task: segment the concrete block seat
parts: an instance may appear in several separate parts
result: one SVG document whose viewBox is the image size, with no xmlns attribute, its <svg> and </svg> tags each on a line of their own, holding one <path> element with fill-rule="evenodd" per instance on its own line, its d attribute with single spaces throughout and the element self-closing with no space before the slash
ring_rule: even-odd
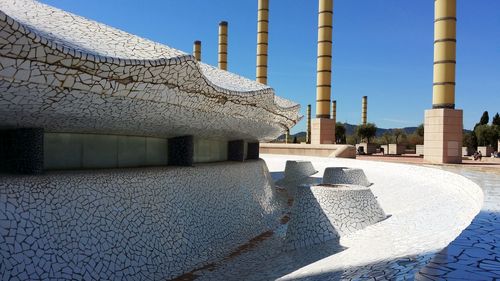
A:
<svg viewBox="0 0 500 281">
<path fill-rule="evenodd" d="M 310 161 L 298 161 L 290 160 L 286 162 L 285 171 L 285 176 L 284 180 L 289 181 L 294 181 L 304 179 L 308 177 L 317 173 L 319 172 L 315 169 Z"/>
<path fill-rule="evenodd" d="M 284 178 L 281 179 L 275 182 L 275 187 L 286 189 L 289 195 L 293 196 L 296 192 L 297 187 L 302 184 L 314 185 L 320 183 L 320 178 L 312 178 L 311 176 L 319 172 L 315 169 L 310 161 L 300 161 L 288 160 L 285 165 Z"/>
<path fill-rule="evenodd" d="M 286 247 L 292 249 L 305 247 L 324 242 L 330 240 L 339 238 L 376 223 L 385 219 L 386 215 L 380 206 L 371 190 L 367 187 L 355 185 L 332 185 L 323 184 L 315 186 L 301 185 L 297 188 L 294 204 L 291 213 L 291 219 L 289 223 L 286 235 Z"/>
<path fill-rule="evenodd" d="M 343 184 L 358 185 L 367 187 L 371 185 L 363 170 L 358 168 L 338 167 L 327 167 L 324 172 L 322 184 Z"/>
<path fill-rule="evenodd" d="M 400 144 L 388 144 L 388 149 L 386 152 L 386 154 L 393 155 L 399 155 L 404 154 L 406 149 L 406 145 Z"/>
<path fill-rule="evenodd" d="M 478 146 L 477 151 L 481 153 L 483 157 L 491 157 L 491 155 L 494 151 L 494 148 L 491 146 Z"/>
<path fill-rule="evenodd" d="M 373 154 L 377 152 L 377 145 L 373 143 L 361 143 L 356 145 L 356 151 L 359 151 L 360 147 L 364 154 Z"/>
</svg>

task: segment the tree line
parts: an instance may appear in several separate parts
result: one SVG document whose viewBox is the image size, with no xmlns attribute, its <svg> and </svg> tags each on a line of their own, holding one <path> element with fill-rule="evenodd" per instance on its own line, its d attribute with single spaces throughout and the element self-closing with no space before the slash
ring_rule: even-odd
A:
<svg viewBox="0 0 500 281">
<path fill-rule="evenodd" d="M 346 129 L 343 123 L 338 122 L 336 125 L 336 141 L 340 144 L 349 144 L 354 145 L 363 142 L 373 143 L 379 145 L 385 145 L 393 143 L 402 144 L 411 147 L 419 144 L 423 144 L 424 136 L 424 125 L 422 124 L 418 126 L 414 133 L 408 134 L 404 129 L 392 129 L 387 131 L 381 136 L 377 137 L 377 126 L 373 123 L 368 123 L 365 125 L 359 125 L 357 126 L 354 134 L 346 135 Z"/>
<path fill-rule="evenodd" d="M 463 146 L 470 148 L 468 149 L 477 150 L 477 146 L 490 146 L 494 148 L 494 150 L 498 151 L 498 141 L 500 138 L 500 116 L 498 112 L 493 116 L 491 123 L 489 122 L 490 120 L 488 111 L 485 111 L 482 115 L 479 122 L 475 124 L 473 131 L 469 133 L 465 133 L 463 136 Z"/>
<path fill-rule="evenodd" d="M 392 129 L 387 131 L 381 136 L 377 137 L 377 127 L 375 123 L 368 123 L 365 125 L 358 125 L 354 133 L 348 135 L 345 124 L 337 121 L 335 131 L 336 139 L 336 143 L 341 144 L 349 144 L 354 145 L 358 143 L 365 142 L 373 143 L 379 145 L 385 145 L 393 143 L 406 145 L 408 149 L 424 143 L 424 124 L 420 124 L 413 133 L 409 134 L 404 129 Z M 498 141 L 500 138 L 500 117 L 499 112 L 495 114 L 490 124 L 489 112 L 485 111 L 482 115 L 479 121 L 471 132 L 465 132 L 463 135 L 463 146 L 476 151 L 478 146 L 491 146 L 498 151 Z M 305 136 L 301 137 L 294 137 L 290 142 L 299 143 L 305 141 Z"/>
</svg>

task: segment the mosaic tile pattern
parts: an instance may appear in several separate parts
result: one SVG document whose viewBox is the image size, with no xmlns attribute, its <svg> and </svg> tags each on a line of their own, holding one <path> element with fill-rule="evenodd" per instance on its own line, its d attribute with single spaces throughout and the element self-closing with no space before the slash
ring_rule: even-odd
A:
<svg viewBox="0 0 500 281">
<path fill-rule="evenodd" d="M 0 100 L 0 125 L 6 127 L 35 126 L 44 128 L 48 131 L 99 132 L 167 137 L 189 134 L 203 137 L 256 140 L 264 141 L 273 139 L 299 121 L 299 105 L 275 96 L 271 88 L 258 83 L 195 61 L 194 57 L 171 48 L 83 18 L 31 0 L 0 0 L 0 8 Z"/>
<path fill-rule="evenodd" d="M 186 168 L 153 168 L 47 173 L 38 177 L 0 175 L 0 280 L 53 280 L 57 279 L 96 280 L 163 280 L 172 278 L 226 256 L 236 248 L 278 224 L 281 208 L 271 184 L 271 179 L 265 163 L 261 160 L 238 163 L 230 162 Z"/>
<path fill-rule="evenodd" d="M 500 174 L 495 174 L 461 168 L 448 167 L 444 167 L 444 169 L 458 173 L 463 175 L 478 183 L 483 189 L 485 196 L 484 204 L 481 211 L 467 228 L 449 245 L 435 256 L 426 267 L 419 271 L 415 278 L 420 281 L 439 280 L 498 280 L 500 276 L 500 183 Z"/>
<path fill-rule="evenodd" d="M 451 166 L 432 166 L 436 168 L 446 170 L 464 176 L 478 184 L 484 192 L 484 203 L 480 212 L 463 232 L 445 248 L 441 251 L 426 253 L 409 257 L 380 262 L 367 266 L 352 269 L 346 272 L 345 275 L 356 280 L 364 280 L 378 278 L 393 280 L 444 281 L 475 281 L 498 280 L 500 273 L 500 247 L 498 247 L 498 239 L 500 235 L 500 175 L 464 167 L 459 168 Z M 311 280 L 329 280 L 327 273 L 324 277 Z"/>
<path fill-rule="evenodd" d="M 385 215 L 370 189 L 362 186 L 335 185 L 327 186 L 323 185 L 311 186 L 303 185 L 297 188 L 297 189 L 286 236 L 287 242 L 291 248 L 299 248 L 321 243 L 329 240 L 336 239 L 349 234 L 385 219 Z"/>
<path fill-rule="evenodd" d="M 459 175 L 434 169 L 409 165 L 342 159 L 329 159 L 312 157 L 296 158 L 312 161 L 315 167 L 320 170 L 329 166 L 352 167 L 363 169 L 366 175 L 374 184 L 370 187 L 383 209 L 390 217 L 383 221 L 341 238 L 340 244 L 347 249 L 300 268 L 278 280 L 330 280 L 334 279 L 347 280 L 413 280 L 416 272 L 427 264 L 437 252 L 444 248 L 468 226 L 482 207 L 483 193 L 478 185 Z M 267 161 L 270 170 L 274 171 L 276 167 Z"/>
<path fill-rule="evenodd" d="M 329 167 L 325 169 L 323 179 L 323 184 L 349 184 L 365 186 L 367 187 L 371 185 L 363 170 L 359 169 L 343 167 Z"/>
<path fill-rule="evenodd" d="M 14 130 L 4 130 L 0 131 L 0 173 L 4 172 L 27 174 L 39 174 L 43 172 L 44 162 L 43 152 L 44 144 L 44 134 L 43 129 L 37 128 L 22 128 Z"/>
<path fill-rule="evenodd" d="M 305 179 L 317 173 L 319 171 L 315 170 L 315 169 L 310 161 L 297 161 L 289 160 L 286 162 L 285 173 L 285 178 L 282 180 L 289 181 L 293 181 Z"/>
<path fill-rule="evenodd" d="M 247 164 L 255 162 L 211 165 L 201 165 L 195 168 L 163 168 L 56 173 L 35 177 L 0 176 L 0 255 L 5 263 L 0 264 L 0 280 L 9 279 L 12 274 L 22 280 L 31 279 L 65 278 L 86 279 L 166 280 L 165 272 L 178 266 L 178 259 L 187 263 L 199 258 L 200 263 L 167 274 L 176 276 L 190 271 L 201 280 L 364 280 L 370 279 L 393 280 L 412 280 L 418 270 L 433 260 L 435 254 L 457 236 L 469 223 L 481 204 L 482 196 L 476 185 L 458 175 L 413 166 L 311 157 L 301 157 L 311 161 L 318 170 L 331 166 L 351 166 L 363 169 L 375 184 L 370 187 L 384 209 L 391 217 L 381 222 L 341 238 L 339 243 L 335 240 L 295 250 L 287 250 L 285 242 L 289 222 L 283 219 L 290 213 L 288 188 L 274 190 L 269 183 L 270 179 L 266 166 L 259 166 L 259 174 L 267 175 L 263 189 L 254 189 L 256 174 L 250 173 Z M 464 233 L 472 233 L 485 244 L 495 243 L 497 233 L 477 226 L 491 227 L 499 224 L 496 209 L 489 211 L 496 216 L 478 216 Z M 233 231 L 236 237 L 248 235 L 246 239 L 229 239 L 221 233 L 219 245 L 234 244 L 224 254 L 220 248 L 207 245 L 206 232 Z M 264 155 L 274 180 L 283 179 L 286 157 Z M 464 262 L 498 260 L 498 247 L 490 247 L 487 256 L 463 255 Z M 230 189 L 206 185 L 207 173 L 215 180 L 225 181 L 224 173 L 231 177 Z M 497 207 L 499 201 L 493 178 L 485 200 Z M 197 243 L 203 241 L 205 251 L 189 257 L 181 251 L 197 249 L 197 244 L 189 244 L 191 235 Z M 192 179 L 194 169 L 201 169 L 194 181 L 185 181 L 186 176 L 172 171 L 188 171 Z M 495 262 L 484 262 L 483 267 L 487 274 L 495 273 Z M 493 280 L 467 270 L 469 280 Z M 464 265 L 450 256 L 447 268 Z M 242 186 L 233 179 L 238 176 L 252 184 Z M 213 221 L 222 223 L 226 230 L 213 229 Z M 248 244 L 263 233 L 269 233 L 264 240 Z M 160 222 L 177 216 L 183 217 L 170 224 Z M 136 216 L 123 210 L 131 206 L 137 211 Z M 87 233 L 98 233 L 97 238 L 103 244 L 99 244 Z M 197 220 L 189 219 L 189 215 L 210 217 Z M 165 186 L 176 183 L 180 186 L 168 190 Z M 489 177 L 478 173 L 477 178 L 483 181 Z M 165 195 L 172 196 L 173 201 L 163 200 Z M 228 222 L 221 216 L 220 212 L 228 214 Z M 387 168 L 395 173 L 382 174 Z M 216 207 L 217 213 L 205 211 Z M 176 225 L 190 228 L 181 231 Z M 115 275 L 109 275 L 113 269 L 118 269 Z M 313 180 L 321 182 L 321 174 Z M 169 254 L 175 253 L 175 258 L 168 258 Z M 281 225 L 275 222 L 281 216 Z M 214 261 L 207 258 L 213 253 Z M 244 168 L 232 170 L 236 165 Z M 178 214 L 169 210 L 182 210 Z M 123 249 L 118 242 L 128 246 Z M 205 196 L 208 191 L 214 196 Z M 163 263 L 173 265 L 156 266 Z M 103 188 L 94 189 L 97 184 Z M 240 200 L 234 196 L 244 196 Z"/>
<path fill-rule="evenodd" d="M 241 255 L 221 262 L 211 268 L 197 271 L 198 280 L 413 280 L 417 272 L 433 259 L 436 253 L 445 247 L 465 229 L 481 208 L 483 196 L 480 188 L 468 179 L 452 173 L 416 166 L 343 159 L 294 156 L 294 160 L 311 162 L 320 173 L 302 181 L 321 183 L 324 169 L 331 166 L 344 167 L 353 167 L 362 169 L 374 184 L 370 188 L 385 212 L 392 216 L 380 222 L 340 238 L 340 244 L 333 240 L 309 247 L 292 250 L 287 250 L 285 243 L 287 229 L 293 219 L 283 220 L 281 225 L 275 228 L 272 236 Z M 289 193 L 293 188 L 285 185 L 298 183 L 282 181 L 286 163 L 290 156 L 268 155 L 264 154 L 260 156 L 265 159 L 274 180 L 283 184 L 278 193 L 278 199 L 286 203 L 294 202 L 293 194 Z M 291 206 L 287 203 L 283 212 L 287 216 Z"/>
</svg>

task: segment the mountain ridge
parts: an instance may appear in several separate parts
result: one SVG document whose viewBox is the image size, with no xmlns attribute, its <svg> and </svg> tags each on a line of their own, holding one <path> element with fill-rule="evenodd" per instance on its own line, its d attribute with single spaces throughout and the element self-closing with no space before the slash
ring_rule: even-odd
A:
<svg viewBox="0 0 500 281">
<path fill-rule="evenodd" d="M 411 126 L 413 127 L 395 128 L 377 128 L 376 137 L 381 137 L 384 133 L 388 132 L 390 133 L 394 130 L 398 129 L 402 129 L 407 135 L 413 134 L 416 130 L 419 127 L 415 127 Z M 355 134 L 355 130 L 358 125 L 355 125 L 347 123 L 341 123 L 345 126 L 346 130 L 346 134 L 347 136 Z M 294 137 L 301 138 L 301 137 L 305 138 L 306 134 L 306 131 L 302 131 L 295 134 L 291 134 L 290 136 L 293 140 Z M 276 140 L 284 140 L 285 136 L 286 135 L 282 135 Z M 470 130 L 468 130 L 464 129 L 464 132 L 470 132 Z"/>
</svg>

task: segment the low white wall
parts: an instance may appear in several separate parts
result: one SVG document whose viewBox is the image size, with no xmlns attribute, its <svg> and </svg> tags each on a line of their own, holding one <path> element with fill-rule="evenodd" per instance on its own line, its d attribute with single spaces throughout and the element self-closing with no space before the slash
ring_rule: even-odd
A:
<svg viewBox="0 0 500 281">
<path fill-rule="evenodd" d="M 356 158 L 356 150 L 355 146 L 350 145 L 336 144 L 295 144 L 273 143 L 260 143 L 260 154 L 277 154 L 286 155 L 319 156 L 324 157 L 347 158 Z"/>
<path fill-rule="evenodd" d="M 361 144 L 356 144 L 356 151 L 357 151 L 359 147 L 363 147 L 363 152 L 366 154 L 372 154 L 376 153 L 377 147 L 377 145 L 372 143 L 359 143 Z"/>
<path fill-rule="evenodd" d="M 399 155 L 405 153 L 406 146 L 402 144 L 388 144 L 388 149 L 386 153 L 386 154 L 395 155 Z"/>
<path fill-rule="evenodd" d="M 490 157 L 491 155 L 494 151 L 493 147 L 489 146 L 478 146 L 477 151 L 481 153 L 483 157 Z"/>
<path fill-rule="evenodd" d="M 424 154 L 424 145 L 416 145 L 416 149 L 415 154 L 420 155 L 418 156 L 423 156 Z"/>
<path fill-rule="evenodd" d="M 172 278 L 226 256 L 234 249 L 278 223 L 279 209 L 265 162 L 258 160 L 241 163 L 229 162 L 199 165 L 195 167 L 177 167 L 65 172 L 52 172 L 38 177 L 14 176 L 0 176 L 0 257 L 2 261 L 0 268 L 0 279 L 9 280 L 16 277 L 22 280 L 55 279 L 104 280 L 163 280 Z"/>
</svg>

